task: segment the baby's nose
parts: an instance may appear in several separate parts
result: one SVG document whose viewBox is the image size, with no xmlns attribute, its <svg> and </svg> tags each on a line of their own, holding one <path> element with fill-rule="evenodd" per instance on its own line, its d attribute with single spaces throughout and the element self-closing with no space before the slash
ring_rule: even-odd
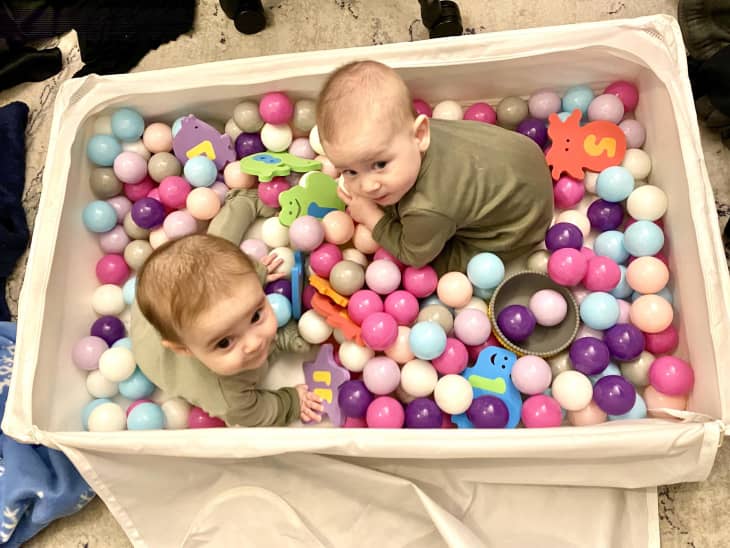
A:
<svg viewBox="0 0 730 548">
<path fill-rule="evenodd" d="M 245 340 L 243 349 L 246 354 L 255 354 L 261 350 L 265 342 L 263 337 L 256 335 L 249 335 Z"/>
<path fill-rule="evenodd" d="M 362 185 L 362 189 L 364 193 L 368 194 L 376 192 L 381 189 L 381 185 L 379 181 L 375 179 L 366 179 Z"/>
</svg>

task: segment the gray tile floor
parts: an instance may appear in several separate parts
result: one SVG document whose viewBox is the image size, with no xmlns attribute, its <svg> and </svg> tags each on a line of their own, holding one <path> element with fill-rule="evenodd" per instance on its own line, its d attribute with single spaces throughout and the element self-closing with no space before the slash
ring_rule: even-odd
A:
<svg viewBox="0 0 730 548">
<path fill-rule="evenodd" d="M 426 39 L 428 34 L 419 22 L 418 0 L 264 0 L 269 24 L 266 30 L 254 37 L 238 34 L 220 9 L 216 0 L 200 0 L 193 31 L 147 55 L 135 70 L 139 71 L 219 60 L 287 52 L 336 48 Z M 467 33 L 480 33 L 501 30 L 630 17 L 659 13 L 676 14 L 676 0 L 636 0 L 629 2 L 618 0 L 459 0 Z M 707 547 L 730 546 L 730 530 L 726 524 L 725 511 L 730 500 L 730 445 L 725 445 L 720 451 L 714 470 L 708 481 L 698 484 L 684 484 L 660 488 L 659 501 L 662 541 L 664 547 Z M 0 93 L 0 105 L 17 98 L 31 105 L 28 172 L 25 204 L 32 222 L 40 193 L 40 183 L 56 86 L 81 66 L 73 35 L 60 42 L 68 60 L 63 73 L 44 82 L 20 86 Z M 102 503 L 97 499 L 76 515 L 57 521 L 28 543 L 28 547 L 129 547 L 129 542 Z M 709 172 L 716 194 L 722 225 L 730 213 L 730 151 L 722 147 L 716 135 L 703 130 L 702 140 Z M 10 284 L 9 293 L 11 308 L 15 309 L 25 267 L 21 262 Z"/>
</svg>

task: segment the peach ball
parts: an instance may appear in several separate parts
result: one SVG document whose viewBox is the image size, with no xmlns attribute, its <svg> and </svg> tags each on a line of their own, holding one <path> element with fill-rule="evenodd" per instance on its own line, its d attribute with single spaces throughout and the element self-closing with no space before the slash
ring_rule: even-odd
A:
<svg viewBox="0 0 730 548">
<path fill-rule="evenodd" d="M 355 230 L 354 222 L 348 214 L 342 211 L 335 210 L 326 214 L 322 220 L 322 224 L 324 231 L 326 241 L 338 245 L 346 243 L 353 237 Z"/>
</svg>

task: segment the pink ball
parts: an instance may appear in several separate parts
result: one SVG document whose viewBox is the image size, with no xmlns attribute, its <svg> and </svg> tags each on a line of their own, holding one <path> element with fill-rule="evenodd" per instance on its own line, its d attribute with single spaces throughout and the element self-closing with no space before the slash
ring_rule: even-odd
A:
<svg viewBox="0 0 730 548">
<path fill-rule="evenodd" d="M 136 184 L 124 184 L 123 189 L 124 195 L 133 202 L 135 202 L 142 198 L 146 197 L 149 192 L 157 186 L 157 185 L 148 175 Z"/>
<path fill-rule="evenodd" d="M 548 275 L 552 280 L 560 285 L 567 286 L 574 286 L 579 284 L 583 279 L 587 270 L 588 261 L 580 251 L 572 248 L 561 248 L 552 253 L 548 260 Z"/>
<path fill-rule="evenodd" d="M 202 409 L 193 405 L 188 416 L 188 428 L 192 429 L 199 428 L 210 428 L 225 427 L 225 422 L 217 417 L 212 417 Z"/>
<path fill-rule="evenodd" d="M 523 394 L 530 395 L 541 394 L 549 387 L 552 380 L 552 374 L 550 366 L 544 359 L 533 355 L 527 355 L 520 358 L 514 363 L 511 375 L 512 380 L 516 388 Z"/>
<path fill-rule="evenodd" d="M 131 211 L 132 203 L 126 196 L 119 195 L 106 200 L 114 209 L 116 213 L 118 222 L 122 223 L 126 215 Z"/>
<path fill-rule="evenodd" d="M 128 151 L 123 151 L 114 159 L 113 168 L 114 173 L 121 182 L 129 184 L 136 184 L 142 181 L 147 174 L 147 162 L 144 157 L 134 152 Z"/>
<path fill-rule="evenodd" d="M 446 343 L 445 351 L 439 356 L 432 360 L 432 364 L 437 371 L 442 375 L 453 374 L 460 374 L 467 366 L 469 357 L 468 352 L 464 344 L 456 338 L 448 337 Z"/>
<path fill-rule="evenodd" d="M 323 243 L 325 235 L 323 227 L 319 220 L 312 216 L 306 215 L 293 220 L 289 232 L 290 243 L 293 248 L 307 252 L 309 252 L 317 248 Z"/>
<path fill-rule="evenodd" d="M 594 98 L 589 105 L 587 112 L 588 119 L 591 121 L 605 120 L 617 124 L 623 119 L 625 109 L 621 99 L 611 93 L 600 95 Z"/>
<path fill-rule="evenodd" d="M 349 299 L 347 309 L 350 319 L 358 325 L 361 325 L 366 318 L 376 313 L 383 312 L 384 306 L 382 299 L 378 294 L 370 290 L 365 289 L 355 292 Z"/>
<path fill-rule="evenodd" d="M 215 181 L 209 188 L 213 190 L 218 196 L 220 200 L 221 206 L 225 203 L 225 200 L 230 189 L 224 182 L 220 181 Z"/>
<path fill-rule="evenodd" d="M 613 290 L 617 285 L 621 278 L 621 271 L 618 265 L 614 261 L 607 257 L 603 256 L 595 256 L 588 261 L 586 273 L 582 284 L 590 291 L 600 291 L 607 292 Z"/>
<path fill-rule="evenodd" d="M 692 367 L 685 361 L 673 356 L 663 356 L 654 360 L 649 370 L 649 382 L 656 390 L 664 394 L 672 396 L 680 396 L 689 394 L 693 387 L 694 381 L 694 375 Z"/>
<path fill-rule="evenodd" d="M 566 209 L 572 208 L 580 202 L 584 196 L 585 192 L 585 188 L 583 182 L 568 176 L 563 176 L 553 185 L 554 203 L 557 208 Z"/>
<path fill-rule="evenodd" d="M 588 294 L 592 293 L 584 288 L 580 286 L 571 288 L 571 292 L 577 304 L 580 305 Z"/>
<path fill-rule="evenodd" d="M 99 241 L 101 249 L 104 253 L 111 254 L 123 254 L 124 250 L 131 240 L 124 229 L 122 225 L 117 225 L 111 230 L 105 233 L 99 234 Z"/>
<path fill-rule="evenodd" d="M 294 108 L 292 101 L 284 93 L 278 92 L 264 94 L 259 104 L 259 113 L 264 122 L 277 125 L 286 124 L 292 119 Z"/>
<path fill-rule="evenodd" d="M 641 148 L 645 141 L 646 134 L 643 126 L 638 120 L 624 120 L 619 125 L 619 127 L 623 132 L 626 137 L 626 144 L 627 148 Z"/>
<path fill-rule="evenodd" d="M 567 313 L 567 303 L 564 297 L 557 291 L 549 289 L 543 289 L 532 295 L 528 304 L 529 308 L 534 315 L 538 324 L 544 326 L 551 327 L 560 324 L 564 319 Z"/>
<path fill-rule="evenodd" d="M 72 348 L 72 361 L 78 368 L 88 371 L 98 369 L 98 362 L 100 357 L 109 347 L 105 340 L 96 336 L 86 336 L 77 341 Z"/>
<path fill-rule="evenodd" d="M 497 120 L 497 113 L 489 104 L 482 102 L 477 102 L 468 107 L 463 114 L 463 120 L 477 121 L 492 124 L 496 124 Z"/>
<path fill-rule="evenodd" d="M 384 312 L 377 312 L 368 316 L 362 321 L 361 328 L 361 334 L 363 341 L 367 346 L 376 351 L 384 351 L 396 341 L 398 334 L 398 325 L 395 319 L 390 315 Z"/>
<path fill-rule="evenodd" d="M 385 395 L 394 391 L 398 386 L 400 382 L 400 370 L 398 364 L 392 359 L 387 357 L 379 356 L 370 359 L 365 365 L 363 371 L 362 380 L 369 391 L 376 395 Z"/>
<path fill-rule="evenodd" d="M 604 91 L 605 94 L 609 94 L 616 95 L 620 99 L 624 106 L 625 112 L 631 112 L 635 110 L 639 100 L 639 95 L 637 87 L 632 83 L 624 81 L 618 81 L 609 85 Z"/>
<path fill-rule="evenodd" d="M 405 420 L 405 413 L 401 404 L 395 399 L 389 396 L 381 396 L 374 399 L 367 408 L 366 417 L 367 426 L 370 428 L 402 428 Z"/>
<path fill-rule="evenodd" d="M 583 246 L 580 251 L 582 255 L 584 255 L 587 260 L 590 261 L 590 259 L 596 256 L 595 253 L 592 248 L 587 247 Z"/>
<path fill-rule="evenodd" d="M 301 138 L 294 139 L 289 147 L 288 152 L 293 155 L 301 158 L 310 159 L 314 159 L 316 156 L 316 152 L 312 148 L 310 144 L 309 139 L 305 137 L 299 137 Z"/>
<path fill-rule="evenodd" d="M 391 261 L 383 260 L 376 260 L 367 267 L 365 275 L 365 280 L 368 287 L 374 291 L 382 295 L 386 295 L 394 291 L 399 287 L 401 280 L 401 274 L 397 265 Z"/>
<path fill-rule="evenodd" d="M 419 304 L 417 299 L 409 292 L 402 290 L 397 290 L 386 297 L 384 305 L 385 312 L 391 315 L 395 318 L 399 325 L 408 326 L 412 325 L 419 313 Z"/>
<path fill-rule="evenodd" d="M 403 288 L 418 298 L 424 298 L 429 296 L 434 293 L 438 285 L 438 277 L 435 270 L 430 266 L 425 266 L 420 268 L 410 267 L 405 268 L 403 275 Z"/>
<path fill-rule="evenodd" d="M 463 273 L 459 272 L 448 272 L 441 277 L 438 283 L 437 290 L 438 298 L 447 306 L 455 308 L 461 308 L 467 305 L 473 296 L 473 287 L 467 276 Z"/>
<path fill-rule="evenodd" d="M 324 243 L 311 252 L 310 257 L 310 265 L 313 271 L 318 275 L 325 278 L 328 278 L 333 267 L 343 259 L 341 250 L 335 245 L 328 243 Z"/>
<path fill-rule="evenodd" d="M 630 323 L 630 314 L 631 304 L 625 300 L 621 299 L 617 299 L 619 307 L 619 317 L 616 323 Z M 647 335 L 645 334 L 645 340 Z"/>
<path fill-rule="evenodd" d="M 433 111 L 431 107 L 428 103 L 421 99 L 413 99 L 413 105 L 414 109 L 417 115 L 423 114 L 430 118 L 432 117 Z"/>
<path fill-rule="evenodd" d="M 567 411 L 567 418 L 571 425 L 576 426 L 587 426 L 599 424 L 606 422 L 607 418 L 607 414 L 602 410 L 598 406 L 593 400 L 584 408 L 577 411 Z"/>
<path fill-rule="evenodd" d="M 241 243 L 240 248 L 243 252 L 255 261 L 259 261 L 269 253 L 269 250 L 266 244 L 260 239 L 246 239 Z"/>
<path fill-rule="evenodd" d="M 346 417 L 345 422 L 343 426 L 345 428 L 367 428 L 367 423 L 364 418 L 360 418 Z"/>
<path fill-rule="evenodd" d="M 130 270 L 122 255 L 115 254 L 107 254 L 100 259 L 96 265 L 96 274 L 97 278 L 101 284 L 112 284 L 121 286 L 129 278 Z"/>
<path fill-rule="evenodd" d="M 313 308 L 311 303 L 312 299 L 317 292 L 311 284 L 306 284 L 303 290 L 302 295 L 302 305 L 305 310 L 309 310 Z"/>
<path fill-rule="evenodd" d="M 523 402 L 521 416 L 523 424 L 528 428 L 535 428 L 556 427 L 561 425 L 562 419 L 562 415 L 560 406 L 554 398 L 542 394 L 538 394 L 528 398 Z"/>
<path fill-rule="evenodd" d="M 458 313 L 454 321 L 454 335 L 467 346 L 477 346 L 486 342 L 491 332 L 491 325 L 487 316 L 483 311 L 476 309 L 469 308 Z"/>
<path fill-rule="evenodd" d="M 127 407 L 126 412 L 127 417 L 128 417 L 132 410 L 140 404 L 143 403 L 154 403 L 151 399 L 147 398 L 143 398 L 134 401 Z"/>
<path fill-rule="evenodd" d="M 196 219 L 186 211 L 182 210 L 170 213 L 163 222 L 163 229 L 166 236 L 170 239 L 177 239 L 187 235 L 196 233 L 198 229 L 198 223 Z"/>
<path fill-rule="evenodd" d="M 266 205 L 273 208 L 280 208 L 279 195 L 290 188 L 290 183 L 283 177 L 275 177 L 269 182 L 260 183 L 258 187 L 258 195 L 262 202 Z"/>
<path fill-rule="evenodd" d="M 387 260 L 392 262 L 397 265 L 402 274 L 402 272 L 407 266 L 399 260 L 393 255 L 385 249 L 381 247 L 375 253 L 373 257 L 374 260 Z"/>
<path fill-rule="evenodd" d="M 679 339 L 678 333 L 676 329 L 673 325 L 669 325 L 666 329 L 656 333 L 644 333 L 645 343 L 645 349 L 649 352 L 655 355 L 667 354 L 675 351 L 678 345 Z"/>
</svg>

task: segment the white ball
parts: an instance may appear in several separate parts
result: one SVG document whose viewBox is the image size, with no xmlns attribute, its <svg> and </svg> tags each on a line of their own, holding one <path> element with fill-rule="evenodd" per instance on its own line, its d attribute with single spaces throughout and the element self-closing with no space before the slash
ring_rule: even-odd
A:
<svg viewBox="0 0 730 548">
<path fill-rule="evenodd" d="M 342 344 L 347 341 L 347 340 L 343 332 L 339 329 L 333 329 L 333 337 L 337 343 L 341 345 Z"/>
<path fill-rule="evenodd" d="M 110 381 L 103 376 L 99 370 L 93 370 L 87 375 L 86 382 L 86 388 L 90 395 L 95 398 L 109 398 L 118 394 L 118 383 Z"/>
<path fill-rule="evenodd" d="M 113 284 L 105 284 L 100 286 L 93 292 L 91 305 L 94 311 L 100 316 L 107 315 L 111 315 L 115 316 L 120 314 L 124 309 L 126 305 L 123 295 L 122 288 Z"/>
<path fill-rule="evenodd" d="M 230 118 L 226 123 L 224 128 L 224 132 L 229 136 L 234 143 L 238 136 L 243 133 L 242 129 L 238 127 L 238 126 L 233 118 Z"/>
<path fill-rule="evenodd" d="M 287 246 L 289 243 L 289 231 L 288 227 L 282 225 L 279 221 L 278 217 L 272 217 L 265 220 L 261 230 L 261 238 L 269 248 L 275 248 Z"/>
<path fill-rule="evenodd" d="M 291 144 L 293 139 L 292 129 L 286 124 L 281 124 L 277 125 L 273 124 L 265 123 L 261 130 L 260 137 L 263 144 L 269 151 L 278 152 L 283 152 L 287 150 Z"/>
<path fill-rule="evenodd" d="M 646 179 L 651 171 L 651 158 L 646 152 L 640 149 L 634 148 L 632 149 L 627 149 L 623 160 L 622 165 L 624 167 L 631 173 L 635 180 L 641 180 Z"/>
<path fill-rule="evenodd" d="M 553 379 L 560 374 L 565 371 L 573 370 L 572 362 L 570 361 L 569 352 L 566 350 L 552 357 L 547 360 L 550 366 Z"/>
<path fill-rule="evenodd" d="M 588 192 L 592 194 L 596 194 L 596 190 L 597 180 L 599 173 L 591 171 L 585 171 L 585 175 L 583 181 L 586 192 Z"/>
<path fill-rule="evenodd" d="M 128 348 L 121 347 L 113 347 L 106 350 L 102 353 L 99 359 L 99 372 L 108 380 L 114 382 L 120 382 L 125 380 L 131 376 L 135 370 L 136 364 L 133 353 Z"/>
<path fill-rule="evenodd" d="M 434 390 L 438 381 L 438 375 L 436 370 L 430 362 L 418 359 L 414 359 L 406 363 L 401 370 L 401 388 L 409 395 L 415 397 L 425 397 L 431 394 Z"/>
<path fill-rule="evenodd" d="M 170 239 L 165 232 L 163 226 L 158 228 L 150 231 L 149 238 L 149 242 L 153 249 L 157 249 L 159 247 L 163 244 L 170 240 Z"/>
<path fill-rule="evenodd" d="M 432 116 L 434 119 L 455 120 L 462 120 L 463 116 L 463 110 L 460 104 L 452 100 L 446 100 L 439 103 L 434 107 Z"/>
<path fill-rule="evenodd" d="M 141 138 L 137 141 L 131 142 L 122 142 L 122 147 L 123 151 L 127 151 L 134 152 L 143 157 L 146 161 L 150 161 L 151 153 L 145 146 Z"/>
<path fill-rule="evenodd" d="M 357 263 L 366 268 L 369 262 L 365 254 L 358 250 L 354 248 L 347 248 L 342 251 L 343 260 L 348 260 Z"/>
<path fill-rule="evenodd" d="M 165 429 L 185 429 L 188 425 L 188 417 L 192 406 L 186 401 L 179 397 L 175 397 L 164 402 L 161 406 L 161 408 L 165 416 Z"/>
<path fill-rule="evenodd" d="M 593 396 L 593 387 L 590 380 L 586 375 L 574 370 L 569 370 L 561 373 L 553 380 L 552 387 L 552 396 L 557 400 L 561 407 L 569 411 L 578 411 L 585 408 L 591 401 Z"/>
<path fill-rule="evenodd" d="M 479 310 L 487 314 L 487 309 L 488 307 L 486 301 L 478 297 L 472 297 L 467 305 L 461 308 L 456 309 L 456 315 L 463 311 L 469 309 L 474 309 Z"/>
<path fill-rule="evenodd" d="M 332 335 L 332 327 L 327 324 L 324 318 L 320 316 L 313 310 L 308 310 L 303 314 L 299 320 L 298 325 L 299 332 L 303 339 L 312 344 L 320 344 L 326 341 Z"/>
<path fill-rule="evenodd" d="M 459 414 L 465 412 L 471 404 L 473 399 L 473 389 L 469 381 L 460 375 L 448 374 L 441 378 L 437 383 L 434 390 L 434 399 L 440 409 L 449 414 Z"/>
<path fill-rule="evenodd" d="M 294 250 L 283 246 L 274 248 L 271 252 L 283 261 L 281 265 L 275 270 L 275 273 L 284 273 L 287 278 L 290 278 L 295 261 Z"/>
<path fill-rule="evenodd" d="M 626 206 L 628 212 L 634 219 L 641 220 L 655 221 L 663 216 L 666 212 L 668 204 L 668 199 L 666 193 L 659 188 L 653 185 L 645 185 L 634 189 L 627 199 Z"/>
<path fill-rule="evenodd" d="M 365 364 L 374 357 L 374 351 L 369 348 L 361 346 L 354 342 L 350 341 L 346 341 L 341 344 L 338 352 L 338 356 L 343 366 L 350 371 L 355 372 L 359 372 L 363 371 Z"/>
<path fill-rule="evenodd" d="M 586 215 L 576 210 L 565 210 L 557 218 L 556 223 L 564 222 L 574 224 L 580 229 L 585 239 L 589 234 L 591 229 L 590 221 Z"/>
<path fill-rule="evenodd" d="M 95 134 L 113 135 L 111 123 L 111 116 L 106 115 L 96 117 L 93 124 L 93 130 Z"/>
<path fill-rule="evenodd" d="M 649 370 L 655 359 L 654 355 L 647 351 L 642 351 L 640 355 L 635 359 L 631 361 L 620 363 L 621 374 L 631 383 L 638 387 L 643 387 L 649 385 Z"/>
<path fill-rule="evenodd" d="M 126 429 L 126 414 L 120 405 L 113 402 L 108 402 L 97 406 L 90 414 L 88 418 L 88 430 L 91 432 L 108 432 L 121 431 Z"/>
<path fill-rule="evenodd" d="M 321 143 L 318 128 L 315 124 L 311 130 L 309 136 L 309 140 L 311 148 L 319 155 L 324 155 L 325 153 Z"/>
</svg>

